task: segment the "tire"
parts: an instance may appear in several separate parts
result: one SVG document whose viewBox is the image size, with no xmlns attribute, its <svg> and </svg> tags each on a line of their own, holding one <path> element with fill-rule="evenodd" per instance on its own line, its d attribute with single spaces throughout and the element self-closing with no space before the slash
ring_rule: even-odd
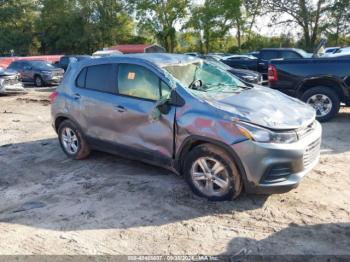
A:
<svg viewBox="0 0 350 262">
<path fill-rule="evenodd" d="M 37 75 L 34 77 L 34 83 L 36 87 L 42 87 L 44 84 L 44 82 L 41 76 Z"/>
<path fill-rule="evenodd" d="M 334 91 L 328 87 L 318 86 L 319 87 L 314 87 L 304 92 L 301 97 L 301 100 L 307 103 L 315 108 L 316 112 L 316 119 L 321 122 L 325 122 L 331 119 L 339 112 L 340 108 L 340 99 L 338 94 Z M 315 101 L 321 101 L 321 103 L 317 109 L 317 104 L 315 106 Z M 318 108 L 323 108 L 321 112 Z M 325 107 L 328 110 L 324 110 Z"/>
<path fill-rule="evenodd" d="M 187 154 L 185 159 L 183 172 L 186 180 L 192 190 L 196 195 L 207 198 L 208 200 L 217 201 L 233 200 L 239 196 L 242 190 L 242 180 L 234 161 L 226 152 L 226 151 L 217 146 L 210 144 L 204 144 L 196 147 Z M 217 171 L 223 168 L 223 170 L 210 178 L 210 175 L 204 173 L 200 163 L 204 160 L 207 163 L 207 167 L 210 167 L 211 176 L 216 173 L 212 171 L 218 162 L 218 166 Z M 223 180 L 226 189 L 221 192 L 218 183 L 222 185 Z M 206 185 L 213 185 L 213 191 L 206 191 Z M 194 174 L 204 174 L 202 175 L 196 175 Z M 195 178 L 195 177 L 197 177 L 197 182 Z"/>
<path fill-rule="evenodd" d="M 62 149 L 67 156 L 73 159 L 78 160 L 84 159 L 88 157 L 90 153 L 90 148 L 83 134 L 79 129 L 73 122 L 69 120 L 64 120 L 59 126 L 58 131 L 59 141 Z M 68 138 L 70 134 L 71 139 Z M 67 140 L 71 140 L 68 143 Z M 73 145 L 71 145 L 74 144 L 74 148 Z"/>
</svg>

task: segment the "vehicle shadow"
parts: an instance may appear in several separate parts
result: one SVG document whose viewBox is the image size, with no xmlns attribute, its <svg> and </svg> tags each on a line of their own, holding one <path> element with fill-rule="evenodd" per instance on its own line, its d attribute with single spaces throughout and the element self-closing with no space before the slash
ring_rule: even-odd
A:
<svg viewBox="0 0 350 262">
<path fill-rule="evenodd" d="M 227 247 L 227 251 L 221 255 L 230 257 L 231 261 L 349 261 L 350 255 L 350 223 L 338 223 L 307 225 L 299 225 L 291 223 L 288 227 L 261 240 L 256 240 L 248 238 L 233 238 Z M 340 256 L 338 260 L 333 256 Z M 297 257 L 301 255 L 305 257 Z"/>
<path fill-rule="evenodd" d="M 68 159 L 61 150 L 57 139 L 48 139 L 16 144 L 12 144 L 0 146 L 0 212 L 0 222 L 20 224 L 35 227 L 62 231 L 94 229 L 142 227 L 160 225 L 216 214 L 221 215 L 262 208 L 268 196 L 250 195 L 244 195 L 235 201 L 221 202 L 211 202 L 193 195 L 183 178 L 163 169 L 103 153 L 95 152 L 87 160 L 79 161 Z"/>
</svg>

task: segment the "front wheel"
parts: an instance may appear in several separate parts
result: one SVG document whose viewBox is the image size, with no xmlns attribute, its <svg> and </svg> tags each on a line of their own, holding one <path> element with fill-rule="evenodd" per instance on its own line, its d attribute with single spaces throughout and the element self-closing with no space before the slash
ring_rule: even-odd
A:
<svg viewBox="0 0 350 262">
<path fill-rule="evenodd" d="M 207 199 L 216 201 L 231 200 L 237 198 L 240 194 L 242 190 L 242 183 L 240 175 L 232 158 L 225 151 L 218 147 L 210 144 L 204 144 L 196 147 L 187 155 L 184 166 L 184 174 L 187 182 L 195 194 L 207 198 Z"/>
<path fill-rule="evenodd" d="M 335 116 L 339 112 L 340 108 L 340 99 L 337 93 L 329 88 L 319 86 L 321 87 L 314 87 L 308 90 L 302 95 L 301 100 L 305 102 L 314 108 L 316 112 L 316 116 L 317 120 L 321 122 L 325 122 L 329 120 Z"/>
</svg>

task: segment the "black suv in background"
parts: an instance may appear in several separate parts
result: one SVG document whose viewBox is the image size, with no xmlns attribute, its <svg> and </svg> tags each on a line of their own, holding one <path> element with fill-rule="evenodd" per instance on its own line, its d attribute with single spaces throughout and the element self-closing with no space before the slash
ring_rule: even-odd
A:
<svg viewBox="0 0 350 262">
<path fill-rule="evenodd" d="M 45 61 L 37 60 L 27 61 L 29 60 L 16 60 L 10 64 L 8 68 L 16 71 L 20 73 L 20 78 L 22 82 L 27 83 L 34 83 L 38 87 L 44 86 L 46 84 L 52 84 L 56 85 L 60 83 L 63 77 L 64 71 L 63 69 L 57 68 L 51 64 Z"/>
<path fill-rule="evenodd" d="M 60 68 L 66 71 L 68 67 L 71 62 L 75 62 L 80 61 L 91 58 L 91 56 L 87 55 L 69 55 L 61 57 L 59 61 L 53 65 Z"/>
<path fill-rule="evenodd" d="M 264 79 L 267 79 L 269 61 L 273 59 L 297 59 L 310 58 L 312 55 L 300 49 L 290 48 L 265 48 L 260 51 L 252 56 L 245 56 L 235 55 L 222 58 L 222 62 L 234 68 L 247 69 L 259 72 L 263 75 Z"/>
</svg>

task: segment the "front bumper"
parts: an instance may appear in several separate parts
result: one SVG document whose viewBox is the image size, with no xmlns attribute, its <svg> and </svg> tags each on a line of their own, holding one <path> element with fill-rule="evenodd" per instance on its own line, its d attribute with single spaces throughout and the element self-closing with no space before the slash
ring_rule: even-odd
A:
<svg viewBox="0 0 350 262">
<path fill-rule="evenodd" d="M 245 183 L 245 188 L 248 193 L 264 193 L 269 194 L 286 192 L 298 186 L 302 178 L 311 171 L 314 166 L 318 163 L 319 159 L 321 139 L 322 130 L 321 125 L 317 122 L 314 130 L 296 143 L 288 144 L 278 144 L 260 143 L 248 140 L 237 144 L 232 145 L 233 150 L 236 152 L 242 163 L 245 173 L 244 181 Z"/>
<path fill-rule="evenodd" d="M 48 84 L 60 84 L 63 78 L 63 76 L 45 76 L 44 74 L 43 78 L 44 82 Z"/>
<path fill-rule="evenodd" d="M 26 92 L 22 84 L 23 83 L 19 83 L 12 85 L 8 85 L 0 86 L 0 94 L 7 94 L 18 93 L 22 93 Z"/>
</svg>

